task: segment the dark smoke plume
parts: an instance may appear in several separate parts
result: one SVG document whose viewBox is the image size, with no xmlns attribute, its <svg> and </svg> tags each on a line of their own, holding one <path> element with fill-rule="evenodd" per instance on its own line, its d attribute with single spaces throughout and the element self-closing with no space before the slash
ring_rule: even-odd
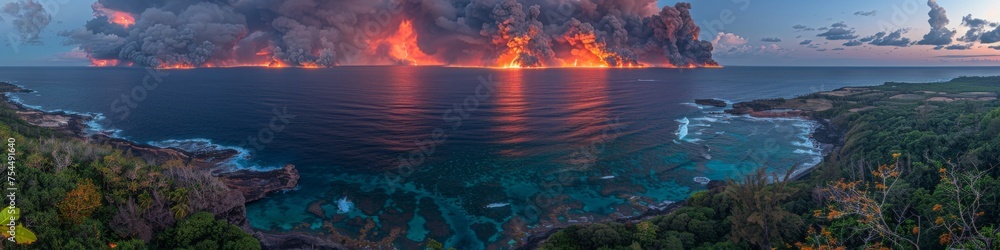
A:
<svg viewBox="0 0 1000 250">
<path fill-rule="evenodd" d="M 295 0 L 166 0 L 146 1 L 124 0 L 99 0 L 94 5 L 95 18 L 79 29 L 63 32 L 68 44 L 78 46 L 94 60 L 115 61 L 119 65 L 166 67 L 176 66 L 197 67 L 255 65 L 282 65 L 327 67 L 341 65 L 405 64 L 428 61 L 438 64 L 480 66 L 501 66 L 512 64 L 526 67 L 571 65 L 577 60 L 592 60 L 607 66 L 657 65 L 664 66 L 713 66 L 718 64 L 712 59 L 712 43 L 698 39 L 699 28 L 690 15 L 691 4 L 682 3 L 657 9 L 655 0 Z"/>
</svg>

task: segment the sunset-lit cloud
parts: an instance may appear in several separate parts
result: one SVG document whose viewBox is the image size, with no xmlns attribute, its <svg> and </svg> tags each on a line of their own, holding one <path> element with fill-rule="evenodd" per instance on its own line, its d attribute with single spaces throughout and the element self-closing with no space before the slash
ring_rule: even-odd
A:
<svg viewBox="0 0 1000 250">
<path fill-rule="evenodd" d="M 989 60 L 959 61 L 954 57 L 938 57 L 949 55 L 961 56 L 975 54 L 981 55 L 1000 54 L 1000 1 L 986 0 L 957 1 L 953 0 L 911 0 L 889 1 L 850 0 L 836 1 L 782 1 L 762 0 L 745 3 L 730 1 L 692 1 L 691 16 L 701 29 L 700 39 L 711 42 L 715 48 L 712 57 L 724 65 L 939 65 L 955 62 L 973 65 L 998 65 Z M 106 8 L 96 12 L 93 7 L 97 1 L 69 1 L 53 8 L 42 8 L 38 11 L 19 9 L 16 15 L 0 12 L 0 65 L 49 65 L 53 59 L 75 51 L 98 51 L 115 46 L 122 39 L 106 35 L 75 32 L 98 14 L 121 28 L 133 27 L 133 15 L 125 16 Z M 431 25 L 450 27 L 466 36 L 479 36 L 478 31 L 458 29 L 463 26 L 436 21 L 429 23 L 413 23 L 413 28 L 425 28 Z M 51 15 L 50 23 L 34 22 L 26 26 L 18 26 L 15 22 L 22 13 L 30 16 Z M 76 38 L 100 41 L 87 45 L 65 45 L 67 38 L 60 32 Z M 656 1 L 651 9 L 658 10 L 665 6 L 674 6 L 678 1 Z M 540 21 L 547 23 L 543 16 L 552 13 L 542 6 Z M 243 34 L 247 37 L 260 38 L 260 34 Z M 415 45 L 400 45 L 411 51 Z M 65 64 L 76 63 L 66 59 L 59 62 Z M 27 0 L 8 1 L 24 4 Z M 556 27 L 543 27 L 556 32 Z M 638 4 L 647 0 L 632 0 Z"/>
</svg>

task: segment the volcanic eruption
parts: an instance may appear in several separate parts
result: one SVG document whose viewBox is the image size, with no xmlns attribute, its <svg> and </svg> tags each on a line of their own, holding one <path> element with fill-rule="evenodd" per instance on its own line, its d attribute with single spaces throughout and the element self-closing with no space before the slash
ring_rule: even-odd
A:
<svg viewBox="0 0 1000 250">
<path fill-rule="evenodd" d="M 66 44 L 77 46 L 87 54 L 94 66 L 145 66 L 159 68 L 233 67 L 240 66 L 285 67 L 329 67 L 343 65 L 439 65 L 481 67 L 705 67 L 718 65 L 712 58 L 712 43 L 698 39 L 699 28 L 691 17 L 689 2 L 657 9 L 655 0 L 331 0 L 167 0 L 145 1 L 123 0 L 98 0 L 93 6 L 94 18 L 81 28 L 60 33 L 67 38 Z"/>
</svg>

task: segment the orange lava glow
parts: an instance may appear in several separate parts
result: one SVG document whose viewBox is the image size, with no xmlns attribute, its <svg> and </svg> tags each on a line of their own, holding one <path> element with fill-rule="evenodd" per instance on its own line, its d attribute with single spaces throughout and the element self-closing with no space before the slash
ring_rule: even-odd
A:
<svg viewBox="0 0 1000 250">
<path fill-rule="evenodd" d="M 498 62 L 499 62 L 503 63 L 498 67 L 507 68 L 524 68 L 518 62 L 518 60 L 520 56 L 520 51 L 516 50 L 512 50 L 512 51 L 500 56 L 498 60 Z"/>
<path fill-rule="evenodd" d="M 122 12 L 117 12 L 111 16 L 109 16 L 109 21 L 116 24 L 120 25 L 126 28 L 130 26 L 135 24 L 135 22 L 134 18 L 130 15 L 126 13 Z"/>
<path fill-rule="evenodd" d="M 304 63 L 299 67 L 304 68 L 320 68 L 320 65 L 319 65 L 315 63 Z"/>
<path fill-rule="evenodd" d="M 519 144 L 531 141 L 538 138 L 533 138 L 531 133 L 527 133 L 532 129 L 529 125 L 531 118 L 529 112 L 532 106 L 528 99 L 524 79 L 524 72 L 516 71 L 507 71 L 498 74 L 497 82 L 503 84 L 498 84 L 495 93 L 498 116 L 494 117 L 496 123 L 494 136 L 498 136 L 498 142 L 504 145 L 499 153 L 510 156 L 521 156 L 531 153 L 518 146 Z"/>
<path fill-rule="evenodd" d="M 130 13 L 109 9 L 104 7 L 98 3 L 96 3 L 91 7 L 93 7 L 95 14 L 99 16 L 106 16 L 109 22 L 123 26 L 125 29 L 135 24 L 135 19 Z"/>
<path fill-rule="evenodd" d="M 90 59 L 91 65 L 97 67 L 104 67 L 117 66 L 118 64 L 118 60 L 112 59 L 108 60 L 94 59 Z"/>
<path fill-rule="evenodd" d="M 268 63 L 269 64 L 264 65 L 264 67 L 273 68 L 284 68 L 288 67 L 288 66 L 277 60 L 274 60 Z"/>
<path fill-rule="evenodd" d="M 195 66 L 187 64 L 163 64 L 156 68 L 161 69 L 193 69 L 196 67 Z M 205 65 L 204 67 L 210 68 L 215 67 L 212 65 Z"/>
<path fill-rule="evenodd" d="M 409 20 L 402 21 L 395 33 L 387 37 L 375 40 L 373 44 L 389 46 L 388 52 L 388 56 L 392 58 L 398 64 L 418 66 L 416 65 L 445 65 L 433 57 L 425 53 L 418 47 L 417 43 L 418 35 L 413 26 L 413 23 Z M 374 54 L 378 54 L 377 50 L 381 46 L 370 46 L 370 53 Z"/>
</svg>

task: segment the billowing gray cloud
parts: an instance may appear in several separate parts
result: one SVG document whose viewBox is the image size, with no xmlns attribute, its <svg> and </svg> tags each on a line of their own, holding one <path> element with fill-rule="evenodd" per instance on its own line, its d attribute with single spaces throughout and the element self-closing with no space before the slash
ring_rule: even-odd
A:
<svg viewBox="0 0 1000 250">
<path fill-rule="evenodd" d="M 843 22 L 839 22 L 831 25 L 829 29 L 825 32 L 819 34 L 816 36 L 825 38 L 828 40 L 850 40 L 855 39 L 859 36 L 855 34 L 855 30 L 849 27 Z"/>
<path fill-rule="evenodd" d="M 981 37 L 980 36 L 980 41 L 983 43 L 993 43 L 1000 42 L 1000 28 L 998 28 L 991 31 L 983 33 Z"/>
<path fill-rule="evenodd" d="M 777 37 L 766 37 L 761 39 L 762 42 L 780 42 L 783 40 Z"/>
<path fill-rule="evenodd" d="M 946 26 L 949 24 L 949 20 L 946 14 L 946 10 L 938 5 L 935 0 L 928 0 L 927 5 L 932 9 L 928 12 L 929 18 L 928 22 L 930 25 L 931 29 L 928 34 L 924 35 L 922 40 L 918 41 L 917 44 L 926 45 L 946 45 L 951 44 L 957 31 L 948 29 Z"/>
<path fill-rule="evenodd" d="M 875 16 L 877 15 L 877 11 L 876 10 L 872 10 L 870 11 L 857 11 L 853 13 L 854 15 L 861 16 Z"/>
<path fill-rule="evenodd" d="M 993 43 L 1000 42 L 1000 23 L 991 22 L 981 19 L 973 19 L 970 15 L 963 19 L 963 24 L 971 28 L 964 37 L 960 38 L 961 41 L 972 42 L 978 40 L 983 43 Z M 993 30 L 987 30 L 992 26 Z M 969 19 L 967 23 L 966 19 Z"/>
<path fill-rule="evenodd" d="M 801 45 L 807 45 L 812 43 L 812 40 L 805 40 L 799 43 Z"/>
<path fill-rule="evenodd" d="M 36 45 L 42 44 L 40 37 L 40 33 L 48 26 L 52 19 L 51 15 L 45 10 L 41 4 L 32 0 L 19 0 L 6 3 L 0 8 L 0 12 L 13 17 L 11 21 L 13 27 L 19 38 L 21 44 Z"/>
<path fill-rule="evenodd" d="M 990 46 L 989 48 L 997 50 L 1000 50 L 1000 45 L 996 45 L 998 46 Z"/>
<path fill-rule="evenodd" d="M 78 46 L 95 60 L 116 60 L 146 66 L 182 65 L 196 67 L 219 65 L 274 64 L 328 67 L 340 65 L 375 64 L 409 64 L 418 57 L 442 64 L 497 66 L 515 63 L 524 66 L 561 65 L 563 58 L 583 57 L 611 65 L 638 63 L 657 65 L 714 65 L 712 43 L 698 39 L 700 29 L 692 19 L 688 2 L 656 9 L 656 0 L 428 0 L 419 1 L 319 0 L 238 0 L 220 1 L 198 0 L 98 0 L 94 8 L 96 17 L 80 30 L 64 32 L 69 44 Z M 121 25 L 110 13 L 124 13 L 135 19 L 133 25 Z"/>
<path fill-rule="evenodd" d="M 907 47 L 912 43 L 910 39 L 902 36 L 902 35 L 908 31 L 907 29 L 902 29 L 889 33 L 884 32 L 879 32 L 872 36 L 866 37 L 859 40 L 862 42 L 867 42 L 872 45 L 881 46 L 886 46 Z"/>
<path fill-rule="evenodd" d="M 857 40 L 852 40 L 842 44 L 845 46 L 851 47 L 855 46 L 859 46 L 863 44 L 861 41 Z"/>
<path fill-rule="evenodd" d="M 842 51 L 846 49 L 844 48 L 834 48 L 831 50 L 838 51 Z"/>
<path fill-rule="evenodd" d="M 958 41 L 971 42 L 975 42 L 980 40 L 983 36 L 983 35 L 987 35 L 987 40 L 993 40 L 992 36 L 996 34 L 997 30 L 989 31 L 986 30 L 990 27 L 996 27 L 998 23 L 991 22 L 984 19 L 975 18 L 970 14 L 963 17 L 962 25 L 968 27 L 969 29 L 964 36 L 958 38 Z"/>
</svg>

